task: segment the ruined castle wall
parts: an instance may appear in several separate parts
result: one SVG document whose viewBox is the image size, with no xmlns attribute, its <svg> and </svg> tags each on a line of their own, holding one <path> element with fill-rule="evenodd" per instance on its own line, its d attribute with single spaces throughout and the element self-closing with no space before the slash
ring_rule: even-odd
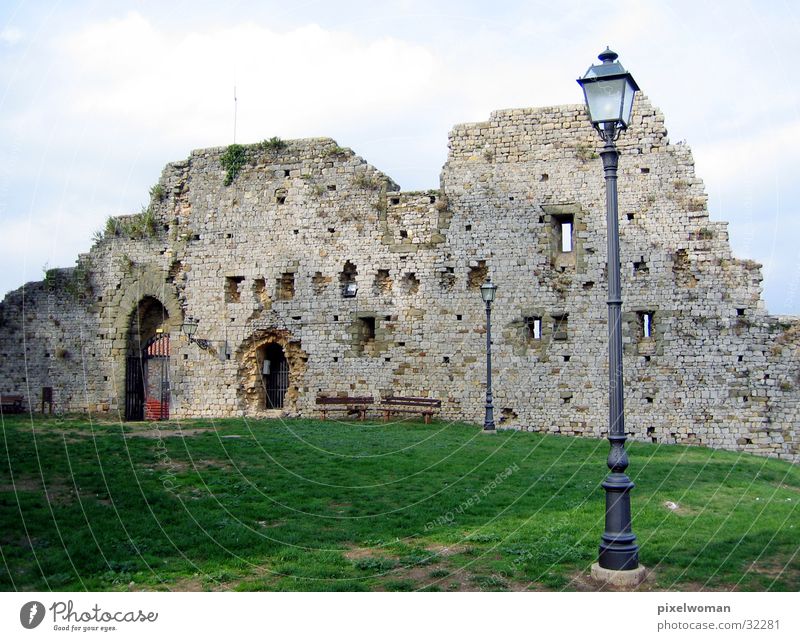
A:
<svg viewBox="0 0 800 641">
<path fill-rule="evenodd" d="M 482 421 L 485 383 L 485 314 L 478 287 L 488 274 L 499 287 L 493 311 L 495 408 L 501 427 L 600 436 L 607 429 L 606 248 L 604 187 L 597 139 L 580 105 L 495 112 L 488 121 L 454 127 L 439 191 L 403 192 L 384 174 L 327 138 L 250 147 L 246 163 L 227 186 L 221 148 L 195 151 L 186 161 L 167 165 L 149 207 L 157 223 L 141 237 L 109 231 L 84 259 L 91 264 L 91 294 L 82 299 L 59 294 L 57 308 L 50 307 L 41 285 L 27 285 L 25 315 L 17 291 L 4 301 L 0 342 L 7 353 L 27 331 L 43 353 L 64 340 L 84 342 L 82 360 L 67 362 L 30 352 L 28 360 L 43 366 L 30 382 L 53 381 L 62 410 L 120 409 L 124 400 L 124 357 L 131 349 L 131 318 L 143 298 L 156 299 L 164 306 L 163 330 L 173 339 L 170 369 L 173 416 L 264 415 L 258 359 L 269 342 L 282 346 L 291 365 L 285 411 L 314 416 L 317 394 L 427 395 L 442 399 L 445 418 Z M 731 256 L 725 224 L 709 220 L 704 190 L 687 145 L 669 143 L 661 113 L 639 98 L 632 127 L 622 135 L 619 188 L 627 429 L 636 440 L 693 443 L 796 459 L 798 452 L 798 320 L 768 316 L 760 297 L 760 266 Z M 22 376 L 17 353 L 0 364 L 3 391 L 18 391 Z M 199 320 L 198 336 L 211 342 L 208 351 L 187 342 L 178 327 L 189 314 Z M 74 371 L 80 364 L 91 373 L 84 383 Z M 565 232 L 571 239 L 571 251 L 561 251 Z M 51 316 L 61 320 L 62 334 L 53 330 Z M 358 287 L 354 296 L 345 295 L 348 282 Z M 652 336 L 643 336 L 646 315 Z"/>
</svg>

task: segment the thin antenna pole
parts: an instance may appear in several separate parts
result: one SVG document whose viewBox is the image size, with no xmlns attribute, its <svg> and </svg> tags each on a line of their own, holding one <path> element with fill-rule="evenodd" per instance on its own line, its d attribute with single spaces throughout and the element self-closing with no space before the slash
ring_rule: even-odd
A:
<svg viewBox="0 0 800 641">
<path fill-rule="evenodd" d="M 237 108 L 238 106 L 236 92 L 236 85 L 234 85 L 234 115 L 233 138 L 233 142 L 235 145 L 236 138 L 237 116 Z"/>
</svg>

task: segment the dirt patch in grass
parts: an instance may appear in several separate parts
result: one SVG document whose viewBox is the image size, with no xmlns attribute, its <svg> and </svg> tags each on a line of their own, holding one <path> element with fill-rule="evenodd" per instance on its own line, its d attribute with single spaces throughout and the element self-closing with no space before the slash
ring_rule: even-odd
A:
<svg viewBox="0 0 800 641">
<path fill-rule="evenodd" d="M 355 561 L 376 556 L 387 556 L 380 550 L 375 548 L 359 547 L 354 546 L 343 552 L 343 556 L 349 560 Z"/>
<path fill-rule="evenodd" d="M 153 466 L 154 470 L 168 470 L 171 472 L 199 471 L 217 468 L 222 469 L 229 470 L 233 469 L 232 465 L 227 461 L 216 459 L 196 459 L 192 461 L 188 461 L 171 459 L 158 460 Z"/>
<path fill-rule="evenodd" d="M 747 574 L 755 574 L 775 580 L 785 582 L 790 585 L 800 585 L 800 566 L 795 559 L 792 565 L 792 557 L 787 555 L 785 558 L 778 558 L 766 559 L 751 563 L 747 569 Z M 746 575 L 743 579 L 746 581 Z"/>
<path fill-rule="evenodd" d="M 173 429 L 164 429 L 157 426 L 137 427 L 126 433 L 124 438 L 147 438 L 159 440 L 165 438 L 179 437 L 180 438 L 190 437 L 209 432 L 216 431 L 214 427 L 192 427 Z"/>
<path fill-rule="evenodd" d="M 76 494 L 74 488 L 69 485 L 65 480 L 59 479 L 49 481 L 45 490 L 42 479 L 33 477 L 22 477 L 14 480 L 14 483 L 5 483 L 0 486 L 0 493 L 30 492 L 39 493 L 45 495 L 49 503 L 59 505 L 67 505 L 75 502 Z"/>
<path fill-rule="evenodd" d="M 472 547 L 462 544 L 453 544 L 449 545 L 439 544 L 425 545 L 425 549 L 441 557 L 448 557 L 453 555 L 466 553 L 470 551 Z"/>
</svg>

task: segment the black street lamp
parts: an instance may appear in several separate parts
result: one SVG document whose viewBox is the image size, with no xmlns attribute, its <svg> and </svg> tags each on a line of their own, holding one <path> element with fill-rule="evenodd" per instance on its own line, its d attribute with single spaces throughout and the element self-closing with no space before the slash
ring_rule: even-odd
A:
<svg viewBox="0 0 800 641">
<path fill-rule="evenodd" d="M 618 55 L 608 48 L 598 56 L 602 64 L 591 66 L 584 76 L 577 81 L 583 89 L 590 119 L 605 143 L 601 152 L 606 184 L 608 303 L 609 369 L 609 432 L 610 450 L 607 462 L 610 472 L 602 485 L 606 492 L 605 531 L 600 539 L 598 566 L 604 570 L 619 571 L 639 570 L 638 547 L 631 526 L 630 492 L 634 485 L 625 473 L 629 463 L 624 446 L 625 442 L 621 316 L 621 298 L 617 187 L 618 153 L 614 141 L 630 123 L 634 94 L 640 89 L 633 78 L 617 61 Z"/>
<path fill-rule="evenodd" d="M 188 337 L 189 343 L 195 343 L 202 349 L 207 351 L 210 347 L 210 342 L 205 339 L 194 338 L 199 324 L 197 320 L 190 316 L 185 318 L 181 326 L 183 333 Z"/>
<path fill-rule="evenodd" d="M 487 370 L 487 378 L 485 412 L 485 417 L 483 429 L 485 433 L 495 433 L 495 425 L 493 411 L 492 379 L 491 374 L 491 305 L 494 300 L 497 286 L 491 283 L 490 277 L 486 281 L 480 288 L 482 298 L 485 303 L 486 311 L 486 348 Z"/>
</svg>

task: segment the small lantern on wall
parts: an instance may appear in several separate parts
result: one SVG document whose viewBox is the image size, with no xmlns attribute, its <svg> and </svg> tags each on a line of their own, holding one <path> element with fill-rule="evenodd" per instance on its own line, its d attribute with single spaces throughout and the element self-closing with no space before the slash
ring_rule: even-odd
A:
<svg viewBox="0 0 800 641">
<path fill-rule="evenodd" d="M 202 349 L 207 351 L 210 347 L 210 342 L 205 339 L 194 338 L 199 324 L 197 320 L 190 316 L 186 317 L 181 326 L 181 330 L 187 337 L 190 343 L 195 343 Z"/>
</svg>

